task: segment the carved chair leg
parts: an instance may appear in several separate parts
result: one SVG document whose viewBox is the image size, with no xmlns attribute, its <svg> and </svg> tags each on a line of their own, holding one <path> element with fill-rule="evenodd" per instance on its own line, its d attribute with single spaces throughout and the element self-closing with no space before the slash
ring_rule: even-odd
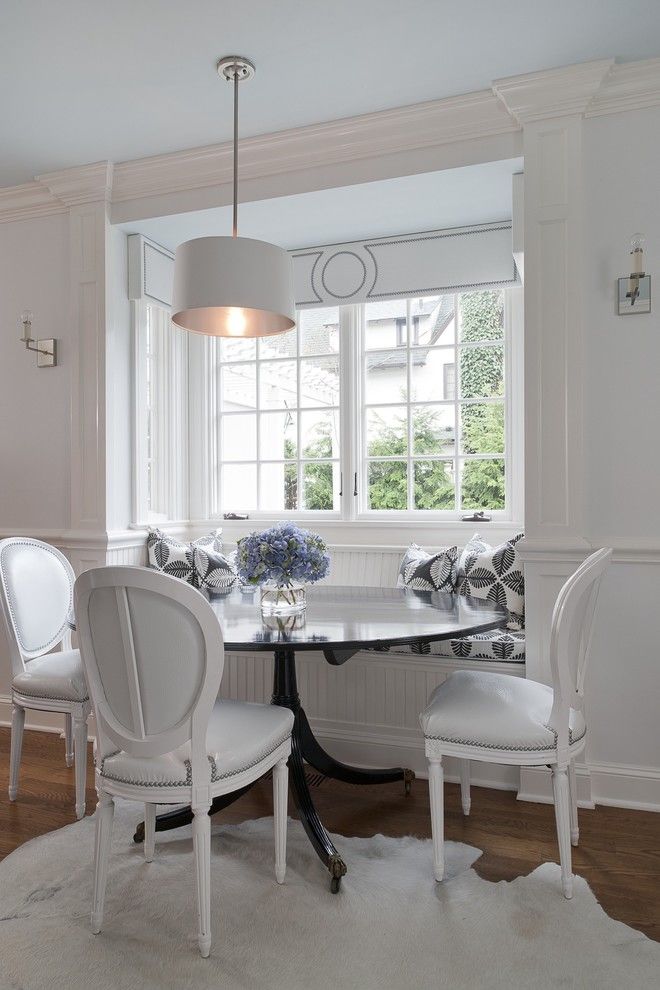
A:
<svg viewBox="0 0 660 990">
<path fill-rule="evenodd" d="M 442 763 L 442 757 L 429 758 L 429 787 L 433 846 L 434 878 L 439 882 L 443 880 L 444 874 L 444 775 Z"/>
<path fill-rule="evenodd" d="M 471 807 L 470 778 L 470 761 L 462 758 L 459 762 L 461 797 L 462 808 L 464 816 L 469 816 Z"/>
<path fill-rule="evenodd" d="M 86 773 L 87 763 L 87 719 L 85 714 L 76 714 L 73 716 L 74 730 L 75 772 L 76 814 L 78 819 L 84 818 L 85 810 Z"/>
<path fill-rule="evenodd" d="M 577 785 L 575 767 L 574 761 L 570 761 L 568 769 L 568 773 L 570 796 L 570 815 L 571 837 L 571 844 L 578 847 L 579 839 L 578 806 L 577 799 Z"/>
<path fill-rule="evenodd" d="M 96 814 L 96 831 L 93 903 L 91 918 L 92 933 L 97 934 L 101 931 L 108 869 L 108 863 L 111 844 L 113 819 L 114 815 L 114 801 L 112 796 L 100 790 Z"/>
<path fill-rule="evenodd" d="M 284 883 L 286 870 L 287 817 L 288 779 L 288 768 L 286 759 L 282 759 L 273 767 L 273 792 L 274 814 L 275 850 L 275 869 L 276 879 L 279 884 Z"/>
<path fill-rule="evenodd" d="M 156 805 L 148 802 L 145 806 L 144 839 L 144 857 L 146 862 L 152 862 L 155 850 L 155 835 Z"/>
<path fill-rule="evenodd" d="M 561 877 L 564 896 L 568 899 L 572 898 L 573 890 L 572 861 L 570 835 L 570 801 L 569 784 L 567 768 L 552 765 L 552 778 L 557 832 L 561 869 Z"/>
<path fill-rule="evenodd" d="M 66 766 L 69 767 L 73 766 L 74 761 L 73 742 L 73 722 L 72 715 L 69 713 L 65 715 L 65 756 Z"/>
<path fill-rule="evenodd" d="M 211 947 L 210 904 L 210 848 L 211 826 L 209 811 L 210 805 L 193 808 L 194 817 L 192 825 L 195 866 L 197 887 L 198 939 L 200 954 L 205 958 L 209 956 Z"/>
<path fill-rule="evenodd" d="M 18 784 L 25 716 L 25 709 L 18 705 L 14 704 L 12 708 L 11 738 L 10 749 L 10 768 L 8 794 L 10 801 L 14 801 L 18 793 Z"/>
</svg>

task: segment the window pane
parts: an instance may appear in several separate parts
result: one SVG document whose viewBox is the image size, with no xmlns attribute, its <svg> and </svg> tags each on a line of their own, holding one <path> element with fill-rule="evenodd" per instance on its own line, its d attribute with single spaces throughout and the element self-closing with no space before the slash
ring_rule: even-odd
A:
<svg viewBox="0 0 660 990">
<path fill-rule="evenodd" d="M 365 402 L 369 404 L 396 401 L 405 401 L 407 394 L 407 353 L 405 347 L 398 350 L 369 353 L 365 359 Z"/>
<path fill-rule="evenodd" d="M 371 510 L 407 510 L 407 465 L 406 461 L 389 461 L 385 462 L 368 462 L 368 505 Z"/>
<path fill-rule="evenodd" d="M 221 367 L 221 410 L 226 411 L 256 408 L 256 367 L 254 363 L 248 364 L 241 364 L 237 363 Z"/>
<path fill-rule="evenodd" d="M 390 300 L 388 301 L 367 303 L 365 307 L 365 346 L 367 350 L 378 348 L 383 349 L 405 346 L 407 341 L 406 300 Z"/>
<path fill-rule="evenodd" d="M 455 447 L 455 424 L 454 405 L 450 406 L 417 406 L 411 408 L 413 448 L 413 454 L 453 454 Z"/>
<path fill-rule="evenodd" d="M 260 459 L 265 460 L 292 459 L 297 457 L 297 412 L 263 413 L 260 418 Z"/>
<path fill-rule="evenodd" d="M 258 345 L 259 358 L 284 357 L 295 357 L 297 353 L 297 336 L 298 330 L 295 328 L 287 332 L 259 338 Z"/>
<path fill-rule="evenodd" d="M 466 347 L 460 349 L 460 385 L 462 398 L 484 398 L 504 395 L 504 349 L 500 346 L 492 347 Z"/>
<path fill-rule="evenodd" d="M 301 354 L 306 355 L 315 354 L 319 355 L 339 352 L 339 311 L 337 307 L 331 308 L 309 309 L 299 312 L 299 331 L 301 335 Z"/>
<path fill-rule="evenodd" d="M 461 442 L 462 452 L 473 454 L 496 454 L 504 452 L 504 403 L 492 403 L 486 404 L 470 403 L 461 405 Z"/>
<path fill-rule="evenodd" d="M 419 401 L 430 401 L 453 400 L 455 396 L 455 348 L 443 348 L 413 349 L 411 356 L 411 399 Z"/>
<path fill-rule="evenodd" d="M 222 469 L 221 506 L 223 512 L 234 510 L 238 511 L 257 508 L 257 469 L 256 464 L 235 464 L 231 465 L 224 465 Z"/>
<path fill-rule="evenodd" d="M 261 409 L 270 409 L 295 408 L 297 404 L 297 363 L 293 361 L 269 361 L 259 363 L 259 401 Z"/>
<path fill-rule="evenodd" d="M 455 294 L 417 298 L 411 300 L 411 346 L 419 346 L 449 345 L 454 343 L 455 337 Z"/>
<path fill-rule="evenodd" d="M 301 457 L 309 459 L 338 457 L 339 451 L 339 415 L 338 410 L 328 411 L 301 412 Z"/>
<path fill-rule="evenodd" d="M 406 455 L 408 448 L 408 424 L 406 407 L 382 407 L 375 409 L 367 410 L 367 451 L 370 456 L 377 456 L 381 457 Z"/>
<path fill-rule="evenodd" d="M 295 463 L 278 463 L 274 464 L 263 464 L 260 468 L 260 510 L 294 510 L 298 508 L 298 498 L 297 467 Z"/>
<path fill-rule="evenodd" d="M 303 483 L 303 508 L 308 510 L 329 511 L 339 507 L 339 465 L 335 463 L 319 463 L 315 464 L 304 464 L 302 469 Z"/>
<path fill-rule="evenodd" d="M 339 404 L 339 357 L 318 357 L 303 359 L 300 363 L 300 406 L 334 406 Z"/>
<path fill-rule="evenodd" d="M 425 510 L 443 510 L 455 508 L 455 492 L 454 463 L 451 459 L 447 461 L 437 460 L 417 460 L 413 462 L 414 508 Z"/>
<path fill-rule="evenodd" d="M 502 291 L 480 291 L 461 294 L 459 303 L 460 323 L 460 342 L 472 341 L 495 340 L 504 339 L 504 299 Z"/>
<path fill-rule="evenodd" d="M 243 361 L 254 360 L 256 357 L 256 340 L 247 338 L 237 339 L 225 338 L 221 338 L 216 342 L 220 344 L 219 356 L 223 362 L 234 361 Z"/>
<path fill-rule="evenodd" d="M 503 459 L 465 460 L 462 467 L 462 509 L 503 509 L 505 505 L 505 464 Z"/>
<path fill-rule="evenodd" d="M 256 414 L 247 415 L 239 414 L 237 415 L 222 416 L 221 429 L 221 453 L 223 461 L 243 461 L 256 460 L 257 455 L 256 444 Z"/>
</svg>

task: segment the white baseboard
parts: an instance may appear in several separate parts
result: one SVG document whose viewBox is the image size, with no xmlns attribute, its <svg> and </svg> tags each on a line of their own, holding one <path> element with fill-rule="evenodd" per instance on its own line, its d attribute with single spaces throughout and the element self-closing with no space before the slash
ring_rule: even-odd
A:
<svg viewBox="0 0 660 990">
<path fill-rule="evenodd" d="M 601 805 L 660 812 L 660 769 L 617 764 L 596 763 L 590 761 L 588 765 L 576 765 L 576 772 L 578 787 L 578 803 L 580 807 L 591 808 Z M 522 768 L 518 799 L 543 803 L 552 803 L 551 773 L 548 768 Z"/>
<path fill-rule="evenodd" d="M 518 800 L 552 804 L 553 800 L 551 776 L 550 770 L 545 767 L 521 767 L 521 775 L 520 788 L 518 794 Z M 579 764 L 576 768 L 576 773 L 579 807 L 594 809 L 595 805 L 592 794 L 590 770 L 587 766 Z"/>
<path fill-rule="evenodd" d="M 391 766 L 405 766 L 413 769 L 418 777 L 427 778 L 427 769 L 422 738 L 415 730 L 385 726 L 358 726 L 354 723 L 338 722 L 320 718 L 310 718 L 311 723 L 319 739 L 333 756 L 350 764 L 371 768 Z M 588 766 L 577 765 L 578 801 L 580 807 L 589 808 L 602 805 L 660 812 L 660 770 L 654 768 L 589 762 Z M 518 800 L 545 803 L 552 803 L 550 771 L 545 768 L 519 768 L 473 762 L 471 769 L 471 780 L 474 785 L 496 789 L 518 791 Z M 59 733 L 63 731 L 64 717 L 55 713 L 27 711 L 25 729 Z M 0 695 L 0 726 L 11 725 L 11 698 Z M 446 759 L 446 780 L 458 782 L 453 760 Z M 90 716 L 89 737 L 93 741 L 95 728 L 93 716 Z"/>
</svg>

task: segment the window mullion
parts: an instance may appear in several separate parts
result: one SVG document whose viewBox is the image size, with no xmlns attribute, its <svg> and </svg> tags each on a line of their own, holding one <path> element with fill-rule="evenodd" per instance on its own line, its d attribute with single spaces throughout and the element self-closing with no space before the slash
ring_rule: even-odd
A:
<svg viewBox="0 0 660 990">
<path fill-rule="evenodd" d="M 454 298 L 454 358 L 455 368 L 454 411 L 455 440 L 454 461 L 455 491 L 455 508 L 457 512 L 461 512 L 462 500 L 462 481 L 461 468 L 462 462 L 459 456 L 461 445 L 460 433 L 461 423 L 460 413 L 461 409 L 460 401 L 461 391 L 460 371 L 459 320 L 459 296 L 455 293 Z"/>
</svg>

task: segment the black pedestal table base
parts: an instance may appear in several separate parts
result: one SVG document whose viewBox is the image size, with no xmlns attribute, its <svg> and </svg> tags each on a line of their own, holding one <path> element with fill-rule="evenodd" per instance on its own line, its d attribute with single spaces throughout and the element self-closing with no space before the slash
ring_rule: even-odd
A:
<svg viewBox="0 0 660 990">
<path fill-rule="evenodd" d="M 402 780 L 407 795 L 415 776 L 413 770 L 401 768 L 370 770 L 345 765 L 331 757 L 320 745 L 313 734 L 306 715 L 301 705 L 297 686 L 294 648 L 276 648 L 274 656 L 274 682 L 271 702 L 288 708 L 294 713 L 295 719 L 292 734 L 292 751 L 288 762 L 291 791 L 303 826 L 315 850 L 330 874 L 330 887 L 333 893 L 339 892 L 341 879 L 347 872 L 346 864 L 334 846 L 314 807 L 305 773 L 305 762 L 326 777 L 353 784 L 380 784 Z M 186 807 L 159 815 L 156 819 L 156 831 L 166 831 L 189 824 L 193 817 L 191 807 Z M 214 799 L 208 814 L 213 815 L 232 804 L 251 788 L 252 784 L 239 790 Z M 139 823 L 133 839 L 139 842 L 144 840 L 144 823 Z"/>
</svg>

